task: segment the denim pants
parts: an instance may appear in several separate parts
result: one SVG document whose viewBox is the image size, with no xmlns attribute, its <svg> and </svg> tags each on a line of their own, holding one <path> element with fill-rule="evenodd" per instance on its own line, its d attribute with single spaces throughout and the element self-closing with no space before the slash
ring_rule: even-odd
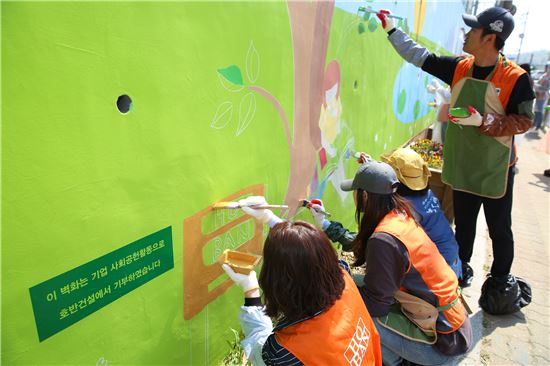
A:
<svg viewBox="0 0 550 366">
<path fill-rule="evenodd" d="M 548 100 L 544 99 L 539 99 L 535 101 L 535 106 L 534 111 L 535 109 L 534 123 L 534 127 L 538 129 L 542 127 L 543 121 L 544 112 L 544 108 Z"/>
<path fill-rule="evenodd" d="M 375 325 L 379 333 L 382 353 L 383 364 L 386 366 L 396 366 L 401 365 L 403 359 L 419 364 L 428 366 L 431 365 L 443 365 L 449 363 L 453 356 L 447 356 L 441 353 L 431 345 L 419 342 L 412 341 L 403 337 L 381 325 L 377 319 L 373 319 Z"/>
<path fill-rule="evenodd" d="M 543 112 L 541 111 L 535 111 L 534 114 L 534 126 L 537 130 L 538 129 L 542 127 L 543 117 Z"/>
</svg>

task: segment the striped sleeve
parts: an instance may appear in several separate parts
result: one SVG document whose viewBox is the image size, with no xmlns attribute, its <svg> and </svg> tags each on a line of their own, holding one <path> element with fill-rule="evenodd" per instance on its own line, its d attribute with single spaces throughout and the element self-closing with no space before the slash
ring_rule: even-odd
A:
<svg viewBox="0 0 550 366">
<path fill-rule="evenodd" d="M 304 364 L 285 348 L 277 342 L 274 334 L 271 334 L 264 345 L 262 351 L 262 357 L 266 365 L 281 366 L 297 366 Z"/>
</svg>

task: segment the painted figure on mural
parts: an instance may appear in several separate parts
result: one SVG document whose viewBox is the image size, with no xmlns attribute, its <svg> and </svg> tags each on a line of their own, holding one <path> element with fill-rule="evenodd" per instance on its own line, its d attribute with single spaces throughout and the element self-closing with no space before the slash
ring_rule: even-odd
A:
<svg viewBox="0 0 550 366">
<path fill-rule="evenodd" d="M 341 79 L 341 71 L 339 63 L 333 59 L 327 66 L 324 76 L 323 83 L 323 101 L 318 125 L 321 133 L 321 147 L 318 151 L 317 156 L 316 167 L 313 178 L 311 182 L 308 196 L 311 198 L 322 198 L 329 180 L 333 185 L 342 200 L 346 197 L 338 188 L 341 181 L 345 179 L 344 161 L 350 158 L 354 142 L 352 131 L 342 120 L 342 114 L 343 110 L 340 97 Z"/>
</svg>

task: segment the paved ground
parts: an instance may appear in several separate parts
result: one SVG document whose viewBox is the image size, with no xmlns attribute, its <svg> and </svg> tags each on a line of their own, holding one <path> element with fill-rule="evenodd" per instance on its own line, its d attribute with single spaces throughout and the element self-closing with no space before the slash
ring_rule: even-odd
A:
<svg viewBox="0 0 550 366">
<path fill-rule="evenodd" d="M 473 311 L 472 320 L 474 329 L 475 345 L 474 349 L 458 363 L 462 365 L 550 365 L 550 308 L 549 293 L 550 271 L 549 244 L 550 178 L 543 176 L 543 170 L 550 168 L 550 156 L 538 150 L 543 133 L 531 131 L 517 139 L 519 161 L 517 165 L 519 171 L 515 179 L 513 211 L 513 229 L 515 240 L 515 256 L 512 272 L 516 275 L 523 277 L 531 284 L 533 293 L 532 303 L 516 314 L 497 317 L 484 313 L 477 304 L 482 284 L 492 262 L 491 244 L 482 211 L 478 220 L 477 233 L 473 259 L 471 264 L 475 272 L 474 281 L 472 287 L 465 289 L 464 294 Z"/>
</svg>

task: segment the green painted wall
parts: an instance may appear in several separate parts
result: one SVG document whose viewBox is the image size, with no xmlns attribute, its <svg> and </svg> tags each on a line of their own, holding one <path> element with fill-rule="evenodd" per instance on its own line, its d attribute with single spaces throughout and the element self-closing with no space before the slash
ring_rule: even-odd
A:
<svg viewBox="0 0 550 366">
<path fill-rule="evenodd" d="M 280 118 L 271 102 L 247 88 L 251 85 L 260 86 L 274 96 L 294 127 L 294 81 L 292 37 L 286 2 L 19 2 L 1 2 L 2 44 L 2 347 L 1 360 L 4 365 L 67 364 L 155 365 L 182 364 L 218 364 L 232 338 L 231 327 L 238 328 L 238 306 L 242 301 L 240 291 L 234 286 L 191 319 L 183 320 L 184 220 L 221 199 L 253 184 L 262 184 L 269 202 L 282 203 L 288 190 L 291 155 Z M 429 123 L 430 114 L 408 125 L 398 121 L 391 108 L 393 81 L 403 63 L 389 46 L 381 29 L 357 33 L 357 16 L 336 8 L 333 15 L 326 61 L 337 60 L 340 66 L 341 134 L 334 144 L 348 176 L 354 173 L 356 162 L 342 157 L 348 147 L 377 156 L 403 143 Z M 174 267 L 42 342 L 38 339 L 29 289 L 167 227 L 171 227 Z M 352 225 L 352 196 L 341 197 L 329 181 L 322 196 L 333 215 Z M 241 239 L 225 233 L 202 254 L 205 264 L 213 263 L 221 249 L 235 247 Z M 210 215 L 203 225 L 216 228 L 240 215 L 226 212 Z M 243 82 L 243 89 L 223 77 L 221 69 L 238 66 Z M 118 96 L 128 94 L 133 100 L 131 111 L 124 115 L 115 108 Z M 249 221 L 242 234 L 249 240 L 254 229 Z M 310 220 L 309 214 L 299 211 L 296 217 Z M 329 174 L 319 168 L 320 176 Z"/>
</svg>

